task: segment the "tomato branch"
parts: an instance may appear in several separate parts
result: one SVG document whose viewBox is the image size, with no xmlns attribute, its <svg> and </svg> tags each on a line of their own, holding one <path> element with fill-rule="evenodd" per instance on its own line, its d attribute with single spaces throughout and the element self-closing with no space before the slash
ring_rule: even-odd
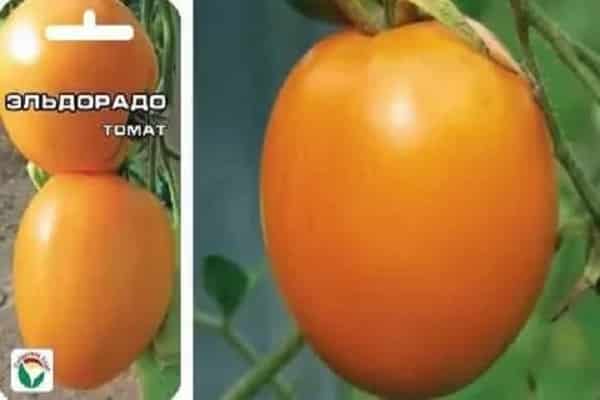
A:
<svg viewBox="0 0 600 400">
<path fill-rule="evenodd" d="M 554 49 L 560 58 L 584 84 L 591 92 L 597 102 L 600 102 L 600 77 L 594 70 L 600 68 L 600 64 L 597 63 L 599 57 L 589 49 L 582 45 L 574 46 L 575 41 L 570 38 L 565 32 L 563 32 L 557 23 L 547 16 L 543 9 L 535 3 L 531 2 L 526 2 L 525 11 L 524 16 L 529 25 L 536 29 L 550 44 Z M 594 64 L 595 68 L 589 65 Z"/>
<path fill-rule="evenodd" d="M 554 31 L 557 27 L 548 25 L 548 20 L 540 17 L 541 12 L 537 6 L 527 0 L 511 0 L 511 4 L 516 17 L 517 29 L 523 52 L 526 66 L 535 86 L 539 101 L 545 112 L 548 125 L 553 142 L 556 156 L 569 176 L 577 192 L 593 220 L 595 226 L 600 230 L 600 198 L 560 128 L 554 113 L 552 105 L 545 89 L 535 54 L 532 47 L 530 33 L 532 21 L 536 21 L 535 26 L 540 30 L 542 25 L 545 32 Z M 571 47 L 562 35 L 557 35 L 555 32 L 545 38 L 550 41 L 563 60 L 567 60 L 574 66 L 581 68 L 583 64 L 578 58 L 572 58 Z"/>
<path fill-rule="evenodd" d="M 148 31 L 150 31 L 151 27 L 152 17 L 153 12 L 154 0 L 141 0 L 140 11 L 141 21 L 147 30 Z"/>
<path fill-rule="evenodd" d="M 303 349 L 304 343 L 303 338 L 299 331 L 294 331 L 274 353 L 263 359 L 252 369 L 245 375 L 232 387 L 227 392 L 223 397 L 223 400 L 243 400 L 251 398 L 267 383 L 276 375 L 278 371 L 297 355 Z"/>
<path fill-rule="evenodd" d="M 179 385 L 180 369 L 180 289 L 178 283 L 173 290 L 171 304 L 160 331 L 154 339 L 153 343 L 136 363 L 140 385 L 144 399 L 161 400 L 172 397 L 172 392 Z M 142 23 L 151 38 L 159 58 L 160 70 L 160 77 L 157 90 L 166 94 L 168 99 L 172 100 L 177 62 L 176 58 L 178 23 L 175 13 L 168 0 L 142 0 L 140 6 Z M 176 238 L 179 239 L 180 215 L 180 200 L 179 187 L 174 170 L 171 164 L 171 159 L 179 159 L 179 155 L 168 147 L 167 137 L 162 136 L 158 138 L 152 138 L 147 145 L 148 158 L 147 162 L 148 188 L 160 198 L 162 194 L 158 182 L 166 183 L 171 207 L 171 215 Z M 175 273 L 175 280 L 180 280 L 179 259 Z"/>
<path fill-rule="evenodd" d="M 157 165 L 157 145 L 156 141 L 152 141 L 149 146 L 149 162 L 147 166 L 148 170 L 148 188 L 152 193 L 156 193 L 157 187 L 157 180 L 158 176 Z"/>
<path fill-rule="evenodd" d="M 239 333 L 234 330 L 230 323 L 224 320 L 213 317 L 200 312 L 196 312 L 194 319 L 195 324 L 211 329 L 219 333 L 230 346 L 237 351 L 244 360 L 251 365 L 256 365 L 260 360 L 260 356 L 254 347 Z M 280 378 L 274 375 L 272 379 L 272 384 L 280 400 L 290 400 L 294 398 L 293 389 Z"/>
<path fill-rule="evenodd" d="M 177 65 L 175 57 L 177 44 L 176 40 L 177 30 L 176 16 L 169 1 L 163 0 L 160 5 L 160 13 L 162 25 L 162 36 L 164 47 L 161 58 L 161 75 L 162 75 L 160 91 L 162 91 L 166 94 L 168 99 L 172 99 L 174 91 L 173 84 L 174 67 Z M 166 180 L 168 184 L 171 196 L 171 202 L 173 206 L 173 216 L 178 223 L 180 216 L 179 203 L 180 199 L 178 187 L 170 160 L 175 153 L 169 148 L 166 137 L 160 137 L 159 144 L 159 150 L 163 167 L 166 173 Z"/>
</svg>

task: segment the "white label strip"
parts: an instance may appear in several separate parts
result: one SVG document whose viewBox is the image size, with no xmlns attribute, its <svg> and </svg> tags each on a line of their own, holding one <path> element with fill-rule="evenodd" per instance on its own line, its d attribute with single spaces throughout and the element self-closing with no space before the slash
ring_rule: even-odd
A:
<svg viewBox="0 0 600 400">
<path fill-rule="evenodd" d="M 46 27 L 46 38 L 50 41 L 131 41 L 134 37 L 134 28 L 130 25 L 96 25 L 96 13 L 92 10 L 88 10 L 84 13 L 83 20 L 83 25 L 53 25 Z"/>
</svg>

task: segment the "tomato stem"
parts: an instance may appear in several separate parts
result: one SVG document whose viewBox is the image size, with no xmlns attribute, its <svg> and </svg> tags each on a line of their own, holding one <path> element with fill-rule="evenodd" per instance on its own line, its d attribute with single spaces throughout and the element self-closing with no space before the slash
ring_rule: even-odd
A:
<svg viewBox="0 0 600 400">
<path fill-rule="evenodd" d="M 527 3 L 525 16 L 529 24 L 539 32 L 551 45 L 561 59 L 592 93 L 596 101 L 600 103 L 600 77 L 597 72 L 600 67 L 600 57 L 589 49 L 582 45 L 575 45 L 576 41 L 572 40 L 566 33 L 562 31 L 558 24 L 548 17 L 544 11 L 539 5 L 532 3 Z"/>
<path fill-rule="evenodd" d="M 152 17 L 154 2 L 154 0 L 140 0 L 140 13 L 141 21 L 145 28 L 148 33 L 150 32 L 151 28 Z"/>
<path fill-rule="evenodd" d="M 229 321 L 222 320 L 200 312 L 196 312 L 194 319 L 195 324 L 205 327 L 220 333 L 228 344 L 239 353 L 242 358 L 250 365 L 256 365 L 260 360 L 260 356 L 257 351 L 240 333 L 236 332 Z M 272 384 L 276 392 L 279 399 L 284 400 L 290 400 L 294 398 L 293 391 L 291 386 L 275 375 L 272 380 Z"/>
<path fill-rule="evenodd" d="M 387 28 L 387 24 L 386 15 L 384 7 L 376 0 L 334 0 L 336 4 L 345 16 L 360 30 L 368 34 L 375 34 Z"/>
<path fill-rule="evenodd" d="M 175 56 L 177 44 L 176 39 L 177 23 L 176 18 L 177 18 L 169 1 L 162 0 L 160 7 L 162 26 L 162 36 L 164 48 L 162 53 L 161 68 L 161 89 L 167 96 L 167 98 L 172 99 L 174 90 L 173 83 L 174 67 L 176 64 Z M 166 180 L 170 190 L 171 196 L 171 202 L 173 206 L 173 217 L 178 225 L 180 217 L 179 200 L 180 199 L 178 187 L 173 169 L 170 162 L 173 152 L 169 147 L 165 137 L 160 137 L 159 146 L 159 150 L 163 167 L 166 173 Z"/>
<path fill-rule="evenodd" d="M 157 144 L 155 140 L 152 140 L 149 147 L 149 152 L 148 175 L 148 188 L 152 193 L 156 193 L 157 189 L 157 180 L 158 176 L 157 165 Z"/>
<path fill-rule="evenodd" d="M 419 16 L 417 7 L 408 0 L 383 0 L 383 4 L 385 8 L 386 19 L 388 27 L 396 27 L 417 20 Z"/>
<path fill-rule="evenodd" d="M 473 27 L 469 24 L 466 18 L 452 0 L 407 0 L 432 17 L 449 28 L 474 48 L 479 51 L 487 54 L 488 50 L 486 45 L 482 38 L 477 33 Z"/>
<path fill-rule="evenodd" d="M 255 367 L 242 376 L 234 386 L 230 388 L 223 397 L 223 400 L 243 400 L 251 398 L 268 382 L 278 373 L 278 371 L 297 355 L 304 348 L 304 340 L 299 331 L 294 330 L 279 348 L 275 352 L 261 360 Z"/>
<path fill-rule="evenodd" d="M 175 285 L 172 295 L 172 302 L 160 332 L 155 337 L 153 345 L 148 348 L 146 357 L 142 357 L 138 363 L 138 372 L 143 389 L 151 383 L 157 381 L 156 385 L 164 390 L 179 382 L 180 366 L 179 350 L 180 292 L 179 285 Z M 177 60 L 176 55 L 178 24 L 177 18 L 169 1 L 141 0 L 141 19 L 148 32 L 154 44 L 159 57 L 160 67 L 160 79 L 157 91 L 166 94 L 171 106 L 174 92 L 174 77 Z M 148 186 L 151 191 L 161 197 L 157 192 L 159 178 L 163 178 L 167 185 L 170 198 L 172 222 L 177 235 L 180 224 L 180 197 L 178 183 L 171 163 L 172 159 L 179 160 L 181 156 L 169 148 L 166 136 L 161 136 L 148 141 Z M 165 394 L 156 392 L 156 386 L 143 391 L 143 397 L 149 400 L 155 398 L 163 400 Z M 175 279 L 179 279 L 179 260 L 178 265 Z"/>
<path fill-rule="evenodd" d="M 521 44 L 527 69 L 528 69 L 536 89 L 538 99 L 545 112 L 548 125 L 553 142 L 556 156 L 569 176 L 579 196 L 582 200 L 591 217 L 596 228 L 600 230 L 600 198 L 594 187 L 580 163 L 566 138 L 561 130 L 550 100 L 545 89 L 536 57 L 532 47 L 530 33 L 532 27 L 542 32 L 543 37 L 550 42 L 563 61 L 576 72 L 579 77 L 586 82 L 592 91 L 598 90 L 598 100 L 600 100 L 600 88 L 596 88 L 596 81 L 589 76 L 589 71 L 578 57 L 574 56 L 574 50 L 557 26 L 549 19 L 545 15 L 537 5 L 527 0 L 510 0 L 516 19 L 518 34 Z"/>
<path fill-rule="evenodd" d="M 176 180 L 167 152 L 168 147 L 167 142 L 165 137 L 160 137 L 160 151 L 162 163 L 164 168 L 166 172 L 166 180 L 169 187 L 169 191 L 171 196 L 171 202 L 173 210 L 172 214 L 176 224 L 179 225 L 180 213 L 179 203 L 180 199 L 178 187 Z"/>
<path fill-rule="evenodd" d="M 173 72 L 172 70 L 175 64 L 176 35 L 175 20 L 176 16 L 172 10 L 172 7 L 168 1 L 163 0 L 160 5 L 161 15 L 162 35 L 162 39 L 164 47 L 161 57 L 161 81 L 158 91 L 166 94 L 168 99 L 172 99 L 173 85 Z"/>
</svg>

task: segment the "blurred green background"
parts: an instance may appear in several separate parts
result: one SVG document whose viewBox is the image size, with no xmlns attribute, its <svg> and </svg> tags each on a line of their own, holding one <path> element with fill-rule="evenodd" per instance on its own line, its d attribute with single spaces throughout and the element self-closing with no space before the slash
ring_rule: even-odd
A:
<svg viewBox="0 0 600 400">
<path fill-rule="evenodd" d="M 199 309 L 218 315 L 216 306 L 206 294 L 200 281 L 202 259 L 208 254 L 221 254 L 240 263 L 259 277 L 235 317 L 235 325 L 261 353 L 268 352 L 289 333 L 290 322 L 265 264 L 259 217 L 257 175 L 264 129 L 277 91 L 288 71 L 313 42 L 335 28 L 309 20 L 290 9 L 283 0 L 253 0 L 207 1 L 195 1 L 196 15 L 196 175 L 196 304 Z M 548 319 L 584 268 L 585 240 L 575 235 L 566 238 L 556 258 L 545 292 L 527 326 L 506 354 L 476 383 L 447 399 L 519 400 L 524 399 L 557 400 L 600 400 L 600 298 L 588 293 L 570 313 L 552 325 Z M 594 105 L 585 89 L 558 61 L 546 45 L 536 39 L 536 48 L 542 64 L 544 77 L 561 124 L 590 175 L 600 184 L 600 108 Z M 247 368 L 246 363 L 213 331 L 198 326 L 195 333 L 196 397 L 202 399 L 217 399 Z M 336 378 L 309 350 L 305 350 L 284 372 L 286 379 L 295 386 L 298 400 L 355 400 L 367 398 Z M 593 0 L 549 1 L 540 2 L 569 33 L 600 52 L 600 2 Z M 464 11 L 482 21 L 502 38 L 518 56 L 513 21 L 507 0 L 461 0 L 460 4 Z M 561 183 L 561 217 L 565 220 L 581 213 L 580 206 L 566 181 Z M 273 399 L 271 389 L 267 387 L 255 399 Z M 511 302 L 510 288 L 506 289 L 506 301 Z"/>
</svg>

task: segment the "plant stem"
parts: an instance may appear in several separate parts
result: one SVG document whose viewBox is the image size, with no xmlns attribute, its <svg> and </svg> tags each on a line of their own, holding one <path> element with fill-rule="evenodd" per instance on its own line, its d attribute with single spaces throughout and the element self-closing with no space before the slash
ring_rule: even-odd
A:
<svg viewBox="0 0 600 400">
<path fill-rule="evenodd" d="M 141 21 L 145 28 L 148 33 L 151 29 L 152 15 L 154 0 L 140 0 L 141 4 L 140 5 L 140 13 Z"/>
<path fill-rule="evenodd" d="M 169 160 L 168 151 L 168 147 L 167 142 L 165 137 L 160 137 L 159 141 L 160 149 L 161 160 L 166 173 L 166 180 L 168 185 L 171 198 L 171 202 L 173 210 L 172 214 L 176 220 L 176 223 L 179 224 L 180 213 L 180 209 L 179 205 L 180 197 L 177 183 L 174 172 Z"/>
<path fill-rule="evenodd" d="M 334 0 L 336 4 L 347 18 L 359 29 L 368 34 L 375 34 L 386 28 L 387 24 L 387 20 L 384 7 L 376 0 Z"/>
<path fill-rule="evenodd" d="M 172 10 L 172 6 L 168 0 L 162 0 L 160 5 L 164 50 L 161 59 L 161 75 L 162 73 L 161 87 L 159 87 L 159 91 L 163 92 L 170 101 L 172 99 L 173 89 L 173 76 L 174 74 L 172 70 L 175 64 L 176 36 L 176 27 L 175 16 Z"/>
<path fill-rule="evenodd" d="M 419 16 L 417 7 L 409 1 L 405 0 L 382 0 L 385 12 L 387 27 L 396 27 L 417 20 Z"/>
<path fill-rule="evenodd" d="M 448 27 L 475 49 L 483 53 L 488 53 L 487 47 L 482 39 L 468 22 L 466 18 L 452 0 L 407 0 L 425 12 L 433 17 L 438 21 Z"/>
<path fill-rule="evenodd" d="M 567 38 L 571 44 L 574 48 L 582 62 L 589 66 L 597 75 L 600 75 L 600 55 L 596 52 L 581 42 L 572 40 L 569 38 Z"/>
<path fill-rule="evenodd" d="M 218 332 L 222 335 L 226 342 L 237 351 L 246 362 L 252 365 L 257 364 L 260 360 L 260 356 L 256 350 L 252 346 L 242 335 L 234 331 L 230 323 L 224 321 L 203 313 L 197 312 L 194 319 L 196 324 L 205 326 Z M 275 391 L 280 399 L 293 399 L 294 397 L 292 388 L 280 378 L 276 377 L 272 381 Z"/>
<path fill-rule="evenodd" d="M 152 29 L 152 11 L 154 7 L 154 0 L 140 0 L 140 19 L 146 30 L 149 34 Z"/>
<path fill-rule="evenodd" d="M 557 53 L 560 58 L 589 89 L 593 95 L 596 102 L 600 102 L 600 78 L 591 67 L 578 57 L 578 51 L 583 51 L 584 47 L 579 45 L 579 50 L 572 45 L 573 41 L 562 31 L 558 24 L 548 17 L 540 6 L 533 2 L 527 2 L 525 7 L 526 11 L 525 16 L 528 22 L 533 27 L 550 43 Z"/>
<path fill-rule="evenodd" d="M 176 64 L 175 56 L 177 43 L 176 40 L 176 25 L 175 16 L 170 2 L 166 0 L 162 0 L 160 4 L 160 14 L 162 25 L 162 36 L 164 49 L 161 55 L 161 86 L 159 90 L 166 94 L 168 100 L 172 99 L 173 89 L 173 83 L 174 67 Z M 171 154 L 174 152 L 169 148 L 167 140 L 163 135 L 159 139 L 159 152 L 163 167 L 166 173 L 166 179 L 171 197 L 171 202 L 173 209 L 173 216 L 176 220 L 179 224 L 180 213 L 179 204 L 180 197 L 176 177 L 170 162 Z"/>
<path fill-rule="evenodd" d="M 267 383 L 272 380 L 279 370 L 298 354 L 303 349 L 304 343 L 303 338 L 299 331 L 294 331 L 284 342 L 277 351 L 261 360 L 258 364 L 239 380 L 234 386 L 229 389 L 223 397 L 223 400 L 245 400 L 251 398 Z"/>
<path fill-rule="evenodd" d="M 518 33 L 525 59 L 525 63 L 534 80 L 539 101 L 544 110 L 554 146 L 556 156 L 563 166 L 570 178 L 577 192 L 593 220 L 595 226 L 600 230 L 600 197 L 580 164 L 567 140 L 561 131 L 550 101 L 543 84 L 540 71 L 532 48 L 530 34 L 530 12 L 535 6 L 527 0 L 510 0 L 516 17 Z M 557 36 L 551 36 L 554 42 L 561 41 L 561 45 L 554 47 L 560 53 L 566 47 Z M 545 24 L 545 20 L 538 19 L 537 25 Z M 534 15 L 540 14 L 534 11 Z M 579 64 L 581 61 L 573 61 Z"/>
<path fill-rule="evenodd" d="M 165 150 L 166 155 L 170 158 L 178 162 L 181 161 L 181 157 L 180 153 L 171 148 L 167 145 L 164 150 Z"/>
<path fill-rule="evenodd" d="M 156 193 L 157 185 L 157 178 L 158 174 L 157 167 L 157 145 L 156 141 L 152 140 L 149 147 L 149 153 L 148 176 L 148 188 L 152 193 Z"/>
</svg>

